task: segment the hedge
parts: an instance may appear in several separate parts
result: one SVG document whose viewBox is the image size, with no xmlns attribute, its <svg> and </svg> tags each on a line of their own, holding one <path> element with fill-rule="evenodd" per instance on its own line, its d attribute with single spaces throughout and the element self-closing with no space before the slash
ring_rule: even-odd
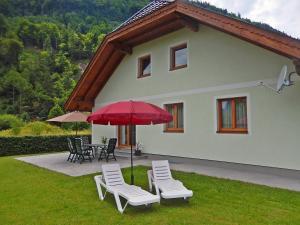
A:
<svg viewBox="0 0 300 225">
<path fill-rule="evenodd" d="M 79 136 L 72 135 L 74 136 L 67 135 L 62 136 L 36 136 L 14 137 L 0 137 L 0 156 L 7 156 L 25 154 L 33 154 L 44 153 L 57 152 L 68 151 L 67 137 L 73 138 Z M 90 135 L 85 135 L 88 136 L 90 139 Z"/>
</svg>

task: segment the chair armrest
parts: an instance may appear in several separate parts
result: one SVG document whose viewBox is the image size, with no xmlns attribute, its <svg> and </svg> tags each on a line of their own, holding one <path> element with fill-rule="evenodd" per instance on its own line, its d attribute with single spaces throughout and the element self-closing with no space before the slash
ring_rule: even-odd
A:
<svg viewBox="0 0 300 225">
<path fill-rule="evenodd" d="M 152 170 L 148 170 L 147 172 L 148 180 L 149 188 L 150 192 L 152 192 L 152 188 L 154 179 Z"/>
<path fill-rule="evenodd" d="M 152 188 L 153 186 L 155 187 L 156 195 L 160 196 L 160 193 L 159 188 L 156 182 L 155 181 L 153 174 L 153 171 L 152 170 L 148 170 L 147 173 L 148 177 L 149 187 L 150 192 L 152 192 Z"/>
</svg>

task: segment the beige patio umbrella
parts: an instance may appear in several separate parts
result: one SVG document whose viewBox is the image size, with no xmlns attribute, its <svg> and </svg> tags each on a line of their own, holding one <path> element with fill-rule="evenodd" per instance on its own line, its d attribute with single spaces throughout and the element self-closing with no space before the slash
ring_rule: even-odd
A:
<svg viewBox="0 0 300 225">
<path fill-rule="evenodd" d="M 72 122 L 76 123 L 76 134 L 77 136 L 78 128 L 78 122 L 87 122 L 87 117 L 89 116 L 81 112 L 75 111 L 73 112 L 72 112 L 47 120 L 49 122 L 56 122 L 65 123 Z"/>
</svg>

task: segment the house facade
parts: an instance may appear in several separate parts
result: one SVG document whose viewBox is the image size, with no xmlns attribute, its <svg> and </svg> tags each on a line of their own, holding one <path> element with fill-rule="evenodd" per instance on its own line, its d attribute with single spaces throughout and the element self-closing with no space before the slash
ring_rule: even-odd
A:
<svg viewBox="0 0 300 225">
<path fill-rule="evenodd" d="M 134 133 L 136 142 L 142 142 L 144 153 L 219 161 L 289 169 L 300 170 L 300 140 L 298 136 L 300 132 L 300 97 L 300 84 L 296 81 L 294 85 L 284 89 L 280 94 L 259 84 L 263 82 L 269 86 L 276 86 L 277 79 L 282 66 L 287 65 L 289 73 L 296 70 L 300 57 L 300 41 L 278 34 L 272 33 L 234 19 L 192 6 L 183 1 L 153 1 L 110 35 L 100 47 L 66 104 L 66 110 L 95 110 L 109 103 L 124 100 L 139 100 L 152 103 L 168 110 L 173 116 L 173 121 L 167 125 L 137 126 Z M 131 140 L 129 127 L 93 125 L 92 138 L 94 143 L 101 142 L 101 136 L 118 137 L 118 148 L 126 150 Z M 171 15 L 179 21 L 176 26 Z M 225 24 L 216 24 L 217 18 Z M 239 31 L 234 30 L 236 26 L 241 26 Z M 145 15 L 150 8 L 154 11 Z"/>
</svg>

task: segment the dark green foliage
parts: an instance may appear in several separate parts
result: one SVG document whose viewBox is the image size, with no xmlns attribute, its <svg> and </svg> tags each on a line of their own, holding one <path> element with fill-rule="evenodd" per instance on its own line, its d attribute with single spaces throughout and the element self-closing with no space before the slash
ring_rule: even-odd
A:
<svg viewBox="0 0 300 225">
<path fill-rule="evenodd" d="M 90 25 L 96 24 L 97 22 L 105 20 L 117 23 L 124 20 L 146 4 L 149 0 L 82 0 L 33 0 L 29 1 L 19 0 L 2 0 L 0 3 L 0 12 L 7 16 L 44 16 L 55 17 L 62 23 L 67 26 L 73 26 L 77 29 L 88 30 Z"/>
<path fill-rule="evenodd" d="M 23 154 L 33 154 L 44 153 L 55 152 L 68 151 L 67 141 L 67 137 L 71 137 L 73 138 L 78 136 L 33 136 L 31 137 L 0 137 L 0 156 L 18 155 Z"/>
<path fill-rule="evenodd" d="M 4 36 L 7 32 L 8 30 L 8 24 L 6 19 L 3 14 L 0 14 L 0 36 Z"/>
<path fill-rule="evenodd" d="M 16 64 L 18 61 L 19 54 L 20 54 L 23 47 L 23 44 L 19 41 L 15 39 L 5 38 L 0 38 L 0 61 L 2 65 L 9 65 Z"/>
</svg>

